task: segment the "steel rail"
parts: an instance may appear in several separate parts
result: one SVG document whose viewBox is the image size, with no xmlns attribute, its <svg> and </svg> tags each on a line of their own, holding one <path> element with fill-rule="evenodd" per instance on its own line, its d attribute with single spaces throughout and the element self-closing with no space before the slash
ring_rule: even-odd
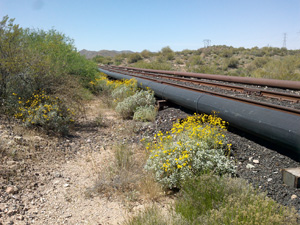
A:
<svg viewBox="0 0 300 225">
<path fill-rule="evenodd" d="M 227 84 L 223 84 L 212 82 L 207 81 L 195 80 L 191 78 L 179 77 L 172 76 L 159 74 L 160 77 L 167 79 L 176 80 L 186 82 L 193 83 L 205 86 L 216 87 L 221 89 L 239 92 L 241 93 L 254 94 L 257 96 L 262 96 L 264 97 L 277 99 L 283 101 L 281 100 L 291 101 L 295 103 L 296 103 L 300 102 L 300 95 L 293 94 L 280 92 L 265 90 L 257 88 L 250 88 L 233 85 Z M 124 71 L 124 72 L 128 71 L 137 73 L 136 70 L 128 69 L 126 69 L 122 67 L 110 66 L 110 67 L 106 67 L 104 68 L 109 69 L 111 67 L 119 70 L 120 71 Z M 156 77 L 159 75 L 157 73 L 143 72 L 143 76 L 144 75 Z"/>
<path fill-rule="evenodd" d="M 216 92 L 212 91 L 202 90 L 202 89 L 174 83 L 161 80 L 153 78 L 146 77 L 142 75 L 139 75 L 135 73 L 134 74 L 129 71 L 120 70 L 117 68 L 111 68 L 103 67 L 108 71 L 120 73 L 121 72 L 124 74 L 144 79 L 163 84 L 174 86 L 185 89 L 190 90 L 196 91 L 202 93 L 208 94 L 228 99 L 245 103 L 262 107 L 287 113 L 293 114 L 299 116 L 300 114 L 300 110 L 288 107 L 262 102 L 249 99 L 242 98 L 223 94 Z"/>
<path fill-rule="evenodd" d="M 273 87 L 284 88 L 289 89 L 300 90 L 300 81 L 289 81 L 285 80 L 269 79 L 263 78 L 241 77 L 231 76 L 221 75 L 211 74 L 195 73 L 187 72 L 169 71 L 161 70 L 143 69 L 131 67 L 118 67 L 121 68 L 127 69 L 143 72 L 150 72 L 163 74 L 167 74 L 177 76 L 193 77 L 214 80 L 225 81 L 229 82 L 240 83 L 256 85 Z"/>
</svg>

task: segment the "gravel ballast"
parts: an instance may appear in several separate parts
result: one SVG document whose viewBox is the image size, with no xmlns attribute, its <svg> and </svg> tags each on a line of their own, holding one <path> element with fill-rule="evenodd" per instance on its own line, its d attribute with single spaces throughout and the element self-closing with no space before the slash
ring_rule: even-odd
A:
<svg viewBox="0 0 300 225">
<path fill-rule="evenodd" d="M 294 206 L 300 213 L 300 189 L 287 186 L 283 183 L 281 170 L 285 168 L 299 167 L 300 163 L 285 155 L 279 153 L 275 146 L 253 137 L 241 131 L 231 128 L 230 127 L 226 135 L 232 146 L 231 153 L 237 165 L 237 176 L 245 179 L 255 187 L 267 193 L 267 196 L 275 200 L 279 203 L 286 206 Z M 173 122 L 192 114 L 190 112 L 186 112 L 177 107 L 169 107 L 159 112 L 154 127 L 156 132 L 160 130 L 164 132 L 171 129 Z M 150 128 L 148 126 L 148 132 L 153 133 Z"/>
</svg>

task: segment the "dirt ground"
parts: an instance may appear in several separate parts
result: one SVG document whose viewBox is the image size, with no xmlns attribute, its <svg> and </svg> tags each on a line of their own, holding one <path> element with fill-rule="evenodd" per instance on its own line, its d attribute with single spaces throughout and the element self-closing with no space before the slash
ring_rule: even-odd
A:
<svg viewBox="0 0 300 225">
<path fill-rule="evenodd" d="M 71 136 L 64 138 L 50 137 L 40 132 L 28 130 L 2 116 L 0 126 L 0 151 L 2 155 L 0 162 L 0 224 L 121 224 L 128 218 L 152 202 L 142 199 L 136 200 L 120 198 L 116 195 L 94 194 L 93 187 L 105 169 L 113 159 L 113 146 L 118 142 L 132 142 L 132 145 L 139 145 L 132 139 L 135 126 L 129 121 L 121 121 L 113 110 L 106 107 L 98 98 L 86 104 L 86 111 Z"/>
<path fill-rule="evenodd" d="M 126 143 L 129 148 L 138 149 L 142 137 L 151 136 L 159 130 L 163 132 L 171 129 L 173 122 L 188 115 L 185 111 L 175 107 L 169 107 L 159 112 L 155 123 L 142 123 L 121 120 L 115 112 L 107 107 L 100 99 L 95 99 L 87 103 L 85 114 L 76 125 L 71 135 L 64 138 L 49 136 L 36 131 L 25 129 L 13 121 L 0 116 L 0 224 L 90 224 L 94 225 L 122 224 L 129 218 L 154 202 L 146 198 L 142 198 L 133 191 L 126 194 L 113 194 L 104 190 L 100 194 L 95 191 L 95 184 L 105 184 L 105 182 L 115 185 L 117 190 L 119 180 L 109 181 L 104 175 L 114 159 L 114 149 L 117 144 Z M 256 187 L 281 204 L 294 207 L 299 211 L 300 207 L 300 190 L 286 185 L 282 182 L 281 169 L 291 167 L 299 167 L 300 163 L 278 152 L 272 146 L 268 146 L 239 131 L 230 129 L 227 136 L 232 144 L 232 154 L 237 166 L 237 175 L 247 180 Z M 167 209 L 169 204 L 173 201 L 172 196 L 163 194 L 154 201 L 163 210 Z M 129 183 L 134 183 L 133 180 L 128 179 Z"/>
</svg>

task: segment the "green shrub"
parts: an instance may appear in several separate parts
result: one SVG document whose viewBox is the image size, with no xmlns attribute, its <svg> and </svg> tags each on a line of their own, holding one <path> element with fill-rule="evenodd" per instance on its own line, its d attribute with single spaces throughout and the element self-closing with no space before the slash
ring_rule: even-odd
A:
<svg viewBox="0 0 300 225">
<path fill-rule="evenodd" d="M 173 124 L 172 131 L 164 134 L 160 132 L 154 136 L 154 142 L 149 142 L 147 148 L 150 152 L 145 168 L 147 170 L 153 171 L 158 182 L 169 188 L 180 188 L 182 182 L 189 177 L 197 176 L 204 172 L 213 171 L 218 174 L 234 173 L 235 167 L 231 161 L 225 155 L 224 151 L 227 146 L 230 150 L 230 146 L 226 144 L 226 139 L 224 133 L 226 122 L 222 120 L 214 115 L 196 115 L 187 118 L 186 120 L 179 122 Z"/>
<path fill-rule="evenodd" d="M 190 57 L 189 60 L 189 65 L 192 66 L 199 65 L 203 65 L 204 63 L 201 56 L 197 55 Z"/>
<path fill-rule="evenodd" d="M 133 53 L 129 55 L 127 61 L 128 59 L 128 63 L 134 63 L 140 60 L 142 60 L 142 58 L 140 54 L 138 53 Z"/>
<path fill-rule="evenodd" d="M 126 220 L 124 224 L 129 225 L 180 225 L 188 225 L 188 223 L 175 214 L 173 214 L 170 212 L 163 212 L 162 209 L 155 205 L 151 205 L 153 206 L 148 207 L 137 215 L 133 217 Z"/>
<path fill-rule="evenodd" d="M 141 52 L 141 56 L 144 58 L 149 58 L 154 54 L 152 53 L 148 50 L 144 50 Z"/>
<path fill-rule="evenodd" d="M 239 64 L 239 60 L 237 58 L 233 57 L 229 58 L 231 59 L 225 59 L 224 64 L 224 69 L 231 68 L 237 68 Z"/>
<path fill-rule="evenodd" d="M 179 199 L 176 202 L 175 206 L 176 212 L 182 215 L 190 221 L 195 221 L 199 216 L 207 214 L 207 212 L 215 208 L 219 208 L 222 203 L 229 193 L 227 189 L 228 187 L 226 182 L 223 178 L 219 176 L 209 175 L 203 175 L 199 177 L 195 177 L 187 179 L 182 187 Z M 239 191 L 238 189 L 233 191 Z"/>
<path fill-rule="evenodd" d="M 139 107 L 146 106 L 154 105 L 155 103 L 155 101 L 154 92 L 149 90 L 147 91 L 142 90 L 135 93 L 135 94 L 126 98 L 121 102 L 118 103 L 116 107 L 116 111 L 125 119 L 132 118 L 134 114 Z"/>
<path fill-rule="evenodd" d="M 0 93 L 1 103 L 7 108 L 6 112 L 14 114 L 16 109 L 9 106 L 16 105 L 19 101 L 11 102 L 17 99 L 11 98 L 12 92 L 25 99 L 29 99 L 35 93 L 40 90 L 44 90 L 46 95 L 57 96 L 63 101 L 74 105 L 79 102 L 81 98 L 79 90 L 81 85 L 86 86 L 90 80 L 94 79 L 97 72 L 97 67 L 95 63 L 87 60 L 77 52 L 72 40 L 61 33 L 53 29 L 48 31 L 21 28 L 17 25 L 13 24 L 14 19 L 9 20 L 6 15 L 0 23 Z"/>
<path fill-rule="evenodd" d="M 44 130 L 57 132 L 60 134 L 65 135 L 69 133 L 69 127 L 74 121 L 74 114 L 72 110 L 68 108 L 56 97 L 56 98 L 46 95 L 44 91 L 40 93 L 36 93 L 29 99 L 23 99 L 19 97 L 14 93 L 13 94 L 18 100 L 17 112 L 14 118 L 21 119 L 25 126 L 30 127 L 42 127 Z"/>
<path fill-rule="evenodd" d="M 298 217 L 296 211 L 280 205 L 273 200 L 266 197 L 265 193 L 258 192 L 243 180 L 238 178 L 222 177 L 211 175 L 202 175 L 202 176 L 186 180 L 183 186 L 179 197 L 175 204 L 176 212 L 180 214 L 190 222 L 190 224 L 198 224 L 201 220 L 201 224 L 205 224 L 209 225 L 214 224 L 250 224 L 297 224 L 297 219 Z"/>
<path fill-rule="evenodd" d="M 154 121 L 157 113 L 156 107 L 155 109 L 154 105 L 147 105 L 145 106 L 138 107 L 134 113 L 133 119 L 139 121 L 144 121 L 142 122 L 149 121 Z"/>
<path fill-rule="evenodd" d="M 300 81 L 300 70 L 299 72 L 300 61 L 298 56 L 285 56 L 287 57 L 277 59 L 277 58 L 270 59 L 262 68 L 259 68 L 252 73 L 253 76 L 259 78 L 269 78 L 273 79 L 290 80 Z"/>
<path fill-rule="evenodd" d="M 149 62 L 149 63 L 142 61 L 136 62 L 138 63 L 133 64 L 134 67 L 141 68 L 149 69 L 164 70 L 173 70 L 173 68 L 171 64 L 167 62 L 162 58 L 161 57 L 161 62 L 157 61 Z"/>
</svg>

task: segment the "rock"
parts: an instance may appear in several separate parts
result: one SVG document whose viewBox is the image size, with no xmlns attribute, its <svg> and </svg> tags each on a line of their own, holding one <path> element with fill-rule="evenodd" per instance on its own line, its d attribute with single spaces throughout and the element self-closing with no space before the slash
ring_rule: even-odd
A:
<svg viewBox="0 0 300 225">
<path fill-rule="evenodd" d="M 297 198 L 297 195 L 294 194 L 291 196 L 291 200 L 293 200 Z"/>
<path fill-rule="evenodd" d="M 247 169 L 251 169 L 255 167 L 255 166 L 251 164 L 247 164 L 246 167 Z"/>
<path fill-rule="evenodd" d="M 20 221 L 24 220 L 24 217 L 22 215 L 20 215 L 15 218 L 18 220 L 22 220 Z"/>
<path fill-rule="evenodd" d="M 259 160 L 253 160 L 253 163 L 258 164 L 259 164 Z"/>
<path fill-rule="evenodd" d="M 12 186 L 14 187 L 10 186 L 6 188 L 6 193 L 9 194 L 14 194 L 18 192 L 19 190 L 16 186 Z"/>
<path fill-rule="evenodd" d="M 65 188 L 71 186 L 67 183 L 65 184 L 64 185 Z"/>
<path fill-rule="evenodd" d="M 272 178 L 268 178 L 267 180 L 268 182 L 272 181 Z"/>
</svg>

